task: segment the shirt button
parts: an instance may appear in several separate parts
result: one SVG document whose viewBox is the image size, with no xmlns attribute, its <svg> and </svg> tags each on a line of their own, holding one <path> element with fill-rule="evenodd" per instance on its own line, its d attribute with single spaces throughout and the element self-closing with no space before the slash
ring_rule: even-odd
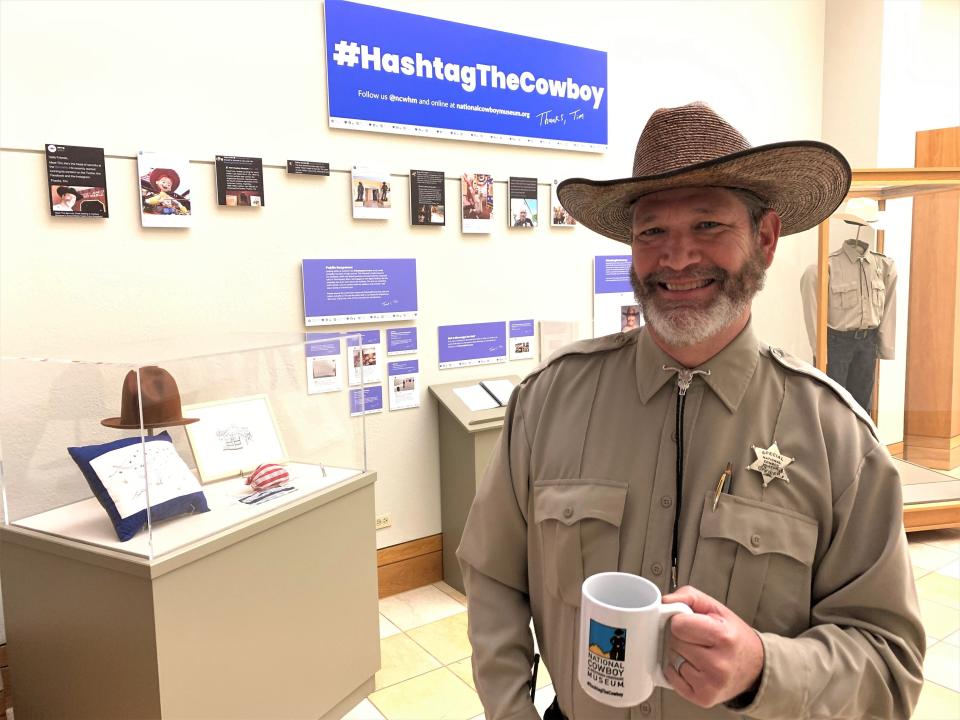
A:
<svg viewBox="0 0 960 720">
<path fill-rule="evenodd" d="M 651 569 L 652 573 L 656 576 L 660 576 L 663 571 L 663 565 L 658 562 L 652 563 Z"/>
<path fill-rule="evenodd" d="M 652 709 L 651 705 L 647 702 L 643 702 L 639 707 L 641 713 L 645 715 L 649 715 L 651 713 Z"/>
<path fill-rule="evenodd" d="M 761 542 L 761 537 L 757 534 L 753 534 L 750 539 L 750 542 L 752 546 L 757 547 L 759 546 Z"/>
<path fill-rule="evenodd" d="M 568 506 L 569 507 L 564 508 L 563 512 L 563 516 L 568 519 L 572 517 L 573 515 L 573 508 Z"/>
<path fill-rule="evenodd" d="M 672 498 L 666 495 L 661 497 L 660 503 L 663 508 L 670 508 L 673 503 Z"/>
<path fill-rule="evenodd" d="M 675 430 L 671 432 L 671 439 L 675 444 L 677 441 L 677 434 Z"/>
</svg>

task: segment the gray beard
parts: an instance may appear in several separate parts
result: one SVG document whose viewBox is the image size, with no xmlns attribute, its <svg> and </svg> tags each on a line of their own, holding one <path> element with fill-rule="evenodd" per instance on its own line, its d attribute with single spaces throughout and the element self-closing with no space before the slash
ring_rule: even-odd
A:
<svg viewBox="0 0 960 720">
<path fill-rule="evenodd" d="M 763 287 L 766 269 L 762 252 L 756 245 L 754 250 L 738 273 L 733 274 L 716 267 L 696 267 L 677 273 L 665 270 L 649 274 L 641 280 L 631 266 L 630 274 L 636 300 L 640 304 L 645 320 L 663 341 L 675 347 L 687 347 L 701 343 L 716 335 L 737 320 L 749 307 L 754 296 Z M 668 281 L 680 276 L 686 278 L 714 279 L 720 286 L 720 292 L 708 306 L 697 306 L 679 302 L 664 301 L 657 293 L 659 283 Z"/>
</svg>

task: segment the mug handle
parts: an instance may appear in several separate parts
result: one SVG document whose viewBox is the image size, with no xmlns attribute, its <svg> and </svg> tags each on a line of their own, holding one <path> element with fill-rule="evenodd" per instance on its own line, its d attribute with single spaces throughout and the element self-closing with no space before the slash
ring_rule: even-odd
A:
<svg viewBox="0 0 960 720">
<path fill-rule="evenodd" d="M 687 604 L 680 602 L 674 603 L 665 603 L 660 606 L 659 617 L 659 637 L 663 638 L 667 622 L 670 617 L 679 614 L 693 614 L 692 610 Z M 653 685 L 672 689 L 672 686 L 666 678 L 659 662 L 654 664 L 653 673 Z"/>
</svg>

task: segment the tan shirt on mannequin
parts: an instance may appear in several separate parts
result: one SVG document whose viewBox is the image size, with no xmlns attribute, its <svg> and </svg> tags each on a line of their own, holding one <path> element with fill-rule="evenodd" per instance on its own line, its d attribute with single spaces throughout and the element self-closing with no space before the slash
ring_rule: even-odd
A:
<svg viewBox="0 0 960 720">
<path fill-rule="evenodd" d="M 870 251 L 853 240 L 847 240 L 840 249 L 830 254 L 828 261 L 829 288 L 828 299 L 828 327 L 840 331 L 878 329 L 878 355 L 880 359 L 893 359 L 895 355 L 897 272 L 893 260 L 882 254 Z M 812 349 L 816 348 L 817 273 L 814 265 L 804 273 L 801 283 L 806 325 Z"/>
</svg>

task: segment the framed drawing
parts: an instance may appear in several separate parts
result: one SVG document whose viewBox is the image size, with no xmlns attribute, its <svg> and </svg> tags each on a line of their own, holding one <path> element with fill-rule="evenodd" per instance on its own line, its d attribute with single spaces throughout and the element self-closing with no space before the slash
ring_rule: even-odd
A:
<svg viewBox="0 0 960 720">
<path fill-rule="evenodd" d="M 267 395 L 256 395 L 227 400 L 183 406 L 185 411 L 189 409 L 190 417 L 199 418 L 198 422 L 185 426 L 189 443 L 195 458 L 201 482 L 205 483 L 245 473 L 253 470 L 262 463 L 274 463 L 281 464 L 287 462 L 287 457 Z"/>
</svg>

